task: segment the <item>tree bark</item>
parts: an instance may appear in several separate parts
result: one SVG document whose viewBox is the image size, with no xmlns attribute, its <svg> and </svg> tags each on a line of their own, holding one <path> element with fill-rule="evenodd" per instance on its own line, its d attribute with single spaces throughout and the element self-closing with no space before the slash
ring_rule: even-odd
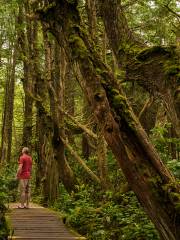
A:
<svg viewBox="0 0 180 240">
<path fill-rule="evenodd" d="M 30 15 L 30 10 L 28 4 L 24 4 L 25 8 L 25 11 L 22 4 L 19 4 L 19 10 L 18 23 L 20 27 L 19 40 L 18 38 L 21 56 L 23 63 L 23 67 L 24 75 L 22 80 L 25 97 L 24 104 L 24 114 L 23 131 L 22 142 L 22 146 L 28 146 L 31 150 L 32 146 L 32 127 L 33 105 L 33 100 L 32 96 L 34 91 L 34 84 L 32 74 L 32 68 L 33 50 L 32 45 L 33 47 L 33 41 L 35 41 L 32 26 L 33 28 L 33 24 L 32 21 L 28 18 L 25 19 L 25 13 Z M 24 21 L 26 23 L 26 27 L 24 30 L 22 26 Z"/>
<path fill-rule="evenodd" d="M 65 105 L 64 107 L 68 115 L 69 113 L 73 118 L 75 111 L 75 98 L 76 90 L 75 78 L 73 74 L 72 64 L 69 62 L 67 62 L 66 68 L 65 81 L 64 86 L 65 84 L 65 90 L 64 97 L 65 101 L 64 105 Z M 72 133 L 68 128 L 66 131 L 66 133 L 68 136 L 69 142 L 73 144 L 74 142 L 74 137 Z"/>
<path fill-rule="evenodd" d="M 125 63 L 128 59 L 128 51 L 135 46 L 144 47 L 146 47 L 145 46 L 142 40 L 132 32 L 133 31 L 129 28 L 128 23 L 121 4 L 121 1 L 117 0 L 112 1 L 110 0 L 97 0 L 99 8 L 99 11 L 103 20 L 110 45 L 119 64 L 120 67 L 125 66 Z"/>
<path fill-rule="evenodd" d="M 138 117 L 141 124 L 145 130 L 148 135 L 150 134 L 151 130 L 155 127 L 157 114 L 159 106 L 159 102 L 158 100 L 153 98 L 154 97 L 150 97 L 146 102 L 139 114 Z"/>
<path fill-rule="evenodd" d="M 67 142 L 65 139 L 61 138 L 61 139 L 66 147 L 74 158 L 76 159 L 85 171 L 93 181 L 98 183 L 99 185 L 101 182 L 100 180 L 92 171 L 79 156 Z"/>
<path fill-rule="evenodd" d="M 7 77 L 5 93 L 4 100 L 4 110 L 3 121 L 2 132 L 1 151 L 1 162 L 10 162 L 11 160 L 11 154 L 12 134 L 13 115 L 14 105 L 14 99 L 15 79 L 15 70 L 17 55 L 17 42 L 16 42 L 11 45 L 13 45 L 11 51 L 12 51 L 12 55 L 9 60 L 7 68 Z"/>
<path fill-rule="evenodd" d="M 86 7 L 88 18 L 89 31 L 91 36 L 95 43 L 96 41 L 97 43 L 97 23 L 96 8 L 96 0 L 86 0 Z"/>
<path fill-rule="evenodd" d="M 74 174 L 67 161 L 65 154 L 65 147 L 63 141 L 60 139 L 65 137 L 64 126 L 64 113 L 60 110 L 64 108 L 64 88 L 65 66 L 65 60 L 63 57 L 62 51 L 55 40 L 54 47 L 54 52 L 52 48 L 52 50 L 54 57 L 54 66 L 52 66 L 52 63 L 49 63 L 49 68 L 47 65 L 47 69 L 49 69 L 48 86 L 49 95 L 51 104 L 51 114 L 53 121 L 53 131 L 52 144 L 54 151 L 54 158 L 58 165 L 58 170 L 60 179 L 64 185 L 67 191 L 70 192 L 75 191 L 75 186 L 76 180 Z M 44 28 L 44 36 L 46 36 L 45 40 L 47 45 L 48 39 Z"/>
<path fill-rule="evenodd" d="M 103 129 L 100 129 L 99 134 L 98 132 L 97 149 L 97 157 L 98 167 L 99 173 L 103 188 L 107 190 L 110 185 L 110 184 L 108 176 L 107 156 L 107 145 L 103 135 Z"/>
</svg>

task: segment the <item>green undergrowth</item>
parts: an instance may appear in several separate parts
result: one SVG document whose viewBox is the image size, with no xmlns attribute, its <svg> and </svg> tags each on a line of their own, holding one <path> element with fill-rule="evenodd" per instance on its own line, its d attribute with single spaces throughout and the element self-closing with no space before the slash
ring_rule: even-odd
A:
<svg viewBox="0 0 180 240">
<path fill-rule="evenodd" d="M 4 240 L 8 239 L 9 232 L 10 230 L 8 226 L 7 219 L 6 221 L 5 215 L 7 211 L 7 205 L 10 201 L 15 200 L 15 192 L 17 192 L 16 187 L 17 189 L 17 184 L 15 180 L 14 182 L 13 169 L 12 171 L 13 167 L 11 166 L 6 166 L 1 169 L 0 170 L 0 240 Z"/>
<path fill-rule="evenodd" d="M 63 221 L 88 239 L 93 240 L 158 240 L 159 238 L 154 226 L 140 205 L 134 193 L 127 188 L 126 189 L 127 184 L 124 176 L 118 166 L 114 158 L 112 153 L 108 151 L 107 159 L 108 165 L 108 175 L 111 186 L 109 190 L 104 191 L 90 182 L 83 170 L 75 165 L 73 170 L 77 175 L 79 180 L 79 184 L 77 187 L 77 192 L 70 195 L 68 194 L 62 185 L 60 185 L 60 195 L 53 207 L 55 209 L 61 213 Z M 179 140 L 174 138 L 169 138 L 167 134 L 169 126 L 168 124 L 162 127 L 158 126 L 152 130 L 151 138 L 163 161 L 176 177 L 180 179 L 180 163 L 178 159 L 173 159 L 168 149 L 169 144 L 173 143 L 178 152 Z M 93 171 L 98 175 L 96 163 L 98 159 L 92 158 L 87 161 Z"/>
<path fill-rule="evenodd" d="M 126 189 L 127 184 L 124 176 L 118 166 L 114 158 L 112 153 L 108 151 L 107 159 L 108 169 L 108 175 L 111 187 L 110 190 L 103 191 L 100 187 L 94 185 L 89 179 L 82 169 L 77 166 L 78 165 L 73 164 L 73 170 L 78 177 L 79 183 L 77 187 L 77 192 L 70 195 L 68 194 L 62 185 L 60 184 L 59 197 L 53 207 L 53 208 L 61 213 L 63 221 L 89 240 L 158 240 L 159 238 L 154 226 L 140 205 L 134 193 L 127 188 Z M 170 152 L 168 150 L 169 143 L 173 143 L 176 147 L 176 151 L 178 151 L 179 143 L 178 139 L 170 138 L 167 135 L 169 125 L 162 127 L 158 126 L 152 130 L 151 136 L 156 148 L 160 154 L 163 161 L 176 177 L 180 179 L 180 164 L 178 159 L 172 159 Z M 96 163 L 98 159 L 92 158 L 87 161 L 87 163 L 94 172 L 98 175 Z M 67 159 L 71 159 L 69 155 Z"/>
<path fill-rule="evenodd" d="M 177 179 L 180 179 L 180 161 L 179 157 L 180 147 L 180 139 L 178 138 L 173 137 L 173 138 L 168 137 L 168 131 L 171 127 L 171 123 L 167 123 L 163 126 L 161 126 L 157 125 L 154 129 L 151 130 L 151 134 L 150 136 L 151 140 L 156 148 L 162 160 L 171 171 Z"/>
<path fill-rule="evenodd" d="M 75 193 L 70 196 L 65 190 L 63 186 L 60 186 L 61 195 L 57 201 L 54 205 L 54 207 L 57 211 L 61 211 L 64 223 L 65 222 L 73 228 L 77 230 L 80 234 L 92 240 L 153 240 L 159 239 L 156 231 L 153 225 L 147 217 L 143 210 L 140 206 L 135 196 L 132 191 L 125 193 L 113 193 L 112 191 L 108 191 L 104 192 L 97 188 L 97 190 L 91 186 L 81 185 L 77 193 Z"/>
</svg>

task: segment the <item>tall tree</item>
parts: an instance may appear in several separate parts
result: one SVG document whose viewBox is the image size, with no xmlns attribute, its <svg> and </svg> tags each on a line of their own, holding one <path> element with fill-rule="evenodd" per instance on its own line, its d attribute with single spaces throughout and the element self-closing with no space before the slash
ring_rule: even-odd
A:
<svg viewBox="0 0 180 240">
<path fill-rule="evenodd" d="M 55 175 L 59 176 L 59 180 L 61 180 L 65 187 L 68 192 L 75 191 L 75 186 L 76 180 L 73 172 L 66 158 L 65 153 L 65 148 L 64 143 L 61 139 L 65 139 L 64 120 L 64 115 L 62 109 L 64 109 L 64 85 L 66 73 L 66 62 L 64 50 L 60 48 L 55 39 L 50 36 L 42 24 L 43 30 L 44 43 L 45 51 L 45 58 L 46 80 L 46 84 L 48 89 L 50 102 L 50 112 L 53 125 L 52 128 L 52 135 L 51 142 L 54 154 L 51 164 L 57 166 Z M 54 182 L 56 188 L 58 188 L 59 181 Z"/>
<path fill-rule="evenodd" d="M 8 60 L 7 69 L 7 76 L 5 93 L 4 98 L 4 109 L 3 120 L 2 131 L 1 150 L 1 161 L 4 162 L 10 162 L 11 158 L 11 154 L 12 134 L 13 114 L 14 104 L 14 99 L 15 79 L 15 71 L 17 56 L 17 41 L 15 40 L 14 42 L 10 43 L 9 44 L 11 54 Z"/>
<path fill-rule="evenodd" d="M 19 4 L 19 14 L 18 19 L 20 32 L 18 42 L 19 40 L 20 52 L 21 58 L 23 62 L 23 65 L 24 75 L 22 79 L 25 97 L 24 102 L 24 119 L 23 128 L 22 145 L 24 146 L 28 146 L 31 150 L 32 146 L 32 128 L 33 106 L 33 97 L 32 97 L 34 90 L 34 84 L 32 72 L 33 66 L 32 67 L 33 55 L 33 41 L 35 41 L 35 34 L 33 34 L 33 23 L 27 15 L 31 14 L 30 13 L 30 7 L 27 1 L 26 0 L 24 4 Z"/>
</svg>

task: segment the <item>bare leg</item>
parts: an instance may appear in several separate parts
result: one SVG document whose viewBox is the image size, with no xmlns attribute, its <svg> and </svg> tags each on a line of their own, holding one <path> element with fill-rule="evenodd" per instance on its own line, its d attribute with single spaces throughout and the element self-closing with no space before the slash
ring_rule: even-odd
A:
<svg viewBox="0 0 180 240">
<path fill-rule="evenodd" d="M 21 179 L 20 182 L 20 199 L 21 207 L 24 207 L 25 199 L 25 183 L 23 179 Z"/>
<path fill-rule="evenodd" d="M 29 208 L 30 194 L 31 193 L 25 193 L 25 197 L 26 207 Z"/>
<path fill-rule="evenodd" d="M 27 209 L 28 208 L 29 208 L 30 194 L 30 190 L 29 179 L 26 186 L 25 199 Z"/>
</svg>

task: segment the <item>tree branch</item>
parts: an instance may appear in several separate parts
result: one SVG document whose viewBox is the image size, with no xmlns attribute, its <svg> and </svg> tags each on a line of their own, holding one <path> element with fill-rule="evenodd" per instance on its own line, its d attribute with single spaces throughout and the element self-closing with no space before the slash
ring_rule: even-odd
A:
<svg viewBox="0 0 180 240">
<path fill-rule="evenodd" d="M 164 5 L 165 9 L 166 7 L 168 11 L 172 13 L 178 18 L 180 18 L 180 15 L 171 9 L 168 5 Z"/>
<path fill-rule="evenodd" d="M 68 113 L 61 108 L 59 108 L 61 112 L 62 112 L 71 120 L 80 128 L 86 133 L 93 138 L 97 140 L 97 135 L 85 126 L 77 121 L 77 120 Z"/>
<path fill-rule="evenodd" d="M 74 151 L 74 150 L 65 139 L 61 137 L 61 139 L 63 143 L 72 156 L 77 160 L 86 172 L 91 178 L 91 179 L 99 184 L 101 183 L 100 179 L 98 178 L 96 174 L 93 173 L 91 169 L 87 166 L 82 158 L 78 155 L 76 151 Z"/>
</svg>

